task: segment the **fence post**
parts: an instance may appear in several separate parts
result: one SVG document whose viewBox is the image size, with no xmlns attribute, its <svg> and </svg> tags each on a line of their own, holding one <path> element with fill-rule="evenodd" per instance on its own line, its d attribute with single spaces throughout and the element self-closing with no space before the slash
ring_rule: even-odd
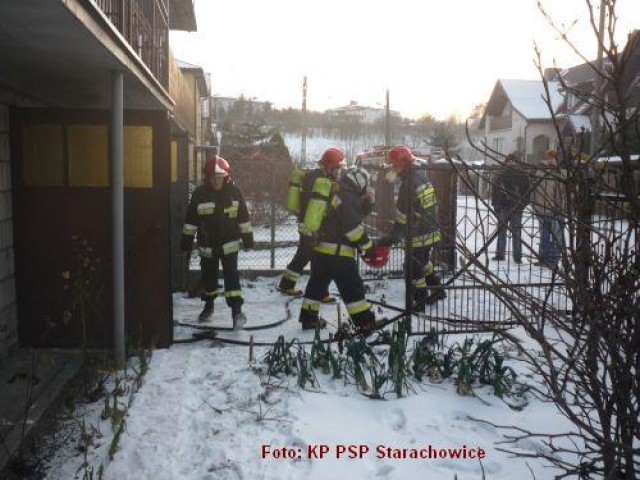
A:
<svg viewBox="0 0 640 480">
<path fill-rule="evenodd" d="M 275 178 L 273 164 L 270 169 L 271 173 L 270 205 L 270 267 L 272 270 L 275 269 L 275 241 L 276 237 L 275 233 L 276 219 L 275 186 Z"/>
<path fill-rule="evenodd" d="M 407 174 L 407 207 L 406 211 L 407 219 L 406 223 L 405 248 L 405 310 L 406 314 L 403 320 L 405 324 L 405 331 L 411 332 L 411 323 L 413 308 L 413 246 L 412 237 L 413 233 L 414 197 L 414 180 L 415 166 L 411 165 Z"/>
</svg>

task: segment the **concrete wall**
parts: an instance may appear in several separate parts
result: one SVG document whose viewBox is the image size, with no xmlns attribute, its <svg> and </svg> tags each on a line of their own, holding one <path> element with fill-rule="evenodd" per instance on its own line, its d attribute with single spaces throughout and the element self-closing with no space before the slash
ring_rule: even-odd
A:
<svg viewBox="0 0 640 480">
<path fill-rule="evenodd" d="M 13 243 L 12 196 L 11 187 L 11 170 L 9 144 L 9 120 L 8 107 L 0 103 L 0 358 L 6 353 L 7 349 L 17 343 L 17 321 L 14 256 Z"/>
</svg>

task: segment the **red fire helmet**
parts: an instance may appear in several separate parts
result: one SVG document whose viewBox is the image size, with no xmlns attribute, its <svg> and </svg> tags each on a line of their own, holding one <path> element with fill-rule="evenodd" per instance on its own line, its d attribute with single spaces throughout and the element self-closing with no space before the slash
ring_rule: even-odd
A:
<svg viewBox="0 0 640 480">
<path fill-rule="evenodd" d="M 230 172 L 230 167 L 227 161 L 223 158 L 218 156 L 214 156 L 206 161 L 205 165 L 203 169 L 205 178 L 209 178 L 215 174 L 224 174 L 225 181 L 229 180 Z"/>
<path fill-rule="evenodd" d="M 318 162 L 325 170 L 329 171 L 339 167 L 346 166 L 345 156 L 339 149 L 335 148 L 329 148 L 324 152 L 322 156 Z"/>
<path fill-rule="evenodd" d="M 388 154 L 388 160 L 397 170 L 401 172 L 411 165 L 415 160 L 411 150 L 405 146 L 397 146 L 390 150 Z"/>
</svg>

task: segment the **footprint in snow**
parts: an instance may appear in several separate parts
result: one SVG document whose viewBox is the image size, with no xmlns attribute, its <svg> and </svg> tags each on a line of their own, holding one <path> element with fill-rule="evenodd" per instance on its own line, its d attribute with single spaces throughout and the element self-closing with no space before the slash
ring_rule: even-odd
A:
<svg viewBox="0 0 640 480">
<path fill-rule="evenodd" d="M 395 408 L 386 414 L 385 419 L 386 422 L 393 430 L 398 431 L 402 429 L 406 426 L 407 420 L 403 410 L 400 408 Z"/>
<path fill-rule="evenodd" d="M 375 476 L 378 477 L 387 477 L 394 469 L 395 468 L 389 465 L 384 465 L 380 467 L 376 470 Z"/>
</svg>

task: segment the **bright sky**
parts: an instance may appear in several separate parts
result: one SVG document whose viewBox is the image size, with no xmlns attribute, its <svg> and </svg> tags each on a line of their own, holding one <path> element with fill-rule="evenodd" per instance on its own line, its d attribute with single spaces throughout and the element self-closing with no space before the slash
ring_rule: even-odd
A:
<svg viewBox="0 0 640 480">
<path fill-rule="evenodd" d="M 466 118 L 475 104 L 487 101 L 497 78 L 539 79 L 534 63 L 534 41 L 541 47 L 544 67 L 552 66 L 554 58 L 561 67 L 583 63 L 556 35 L 538 9 L 535 0 L 397 0 L 390 2 L 376 2 L 369 0 L 326 0 L 319 2 L 300 0 L 235 0 L 231 1 L 195 0 L 198 33 L 171 32 L 171 45 L 176 58 L 202 66 L 211 75 L 213 95 L 250 97 L 272 102 L 276 108 L 301 107 L 303 75 L 308 77 L 307 107 L 314 111 L 346 105 L 353 99 L 362 105 L 381 107 L 385 100 L 385 91 L 389 88 L 391 109 L 413 118 L 429 113 L 443 119 L 453 114 Z M 570 38 L 576 39 L 586 57 L 596 58 L 596 40 L 588 20 L 587 0 L 541 0 L 558 25 L 579 21 L 571 30 Z M 617 0 L 617 41 L 622 47 L 630 30 L 640 27 L 640 0 Z"/>
</svg>

